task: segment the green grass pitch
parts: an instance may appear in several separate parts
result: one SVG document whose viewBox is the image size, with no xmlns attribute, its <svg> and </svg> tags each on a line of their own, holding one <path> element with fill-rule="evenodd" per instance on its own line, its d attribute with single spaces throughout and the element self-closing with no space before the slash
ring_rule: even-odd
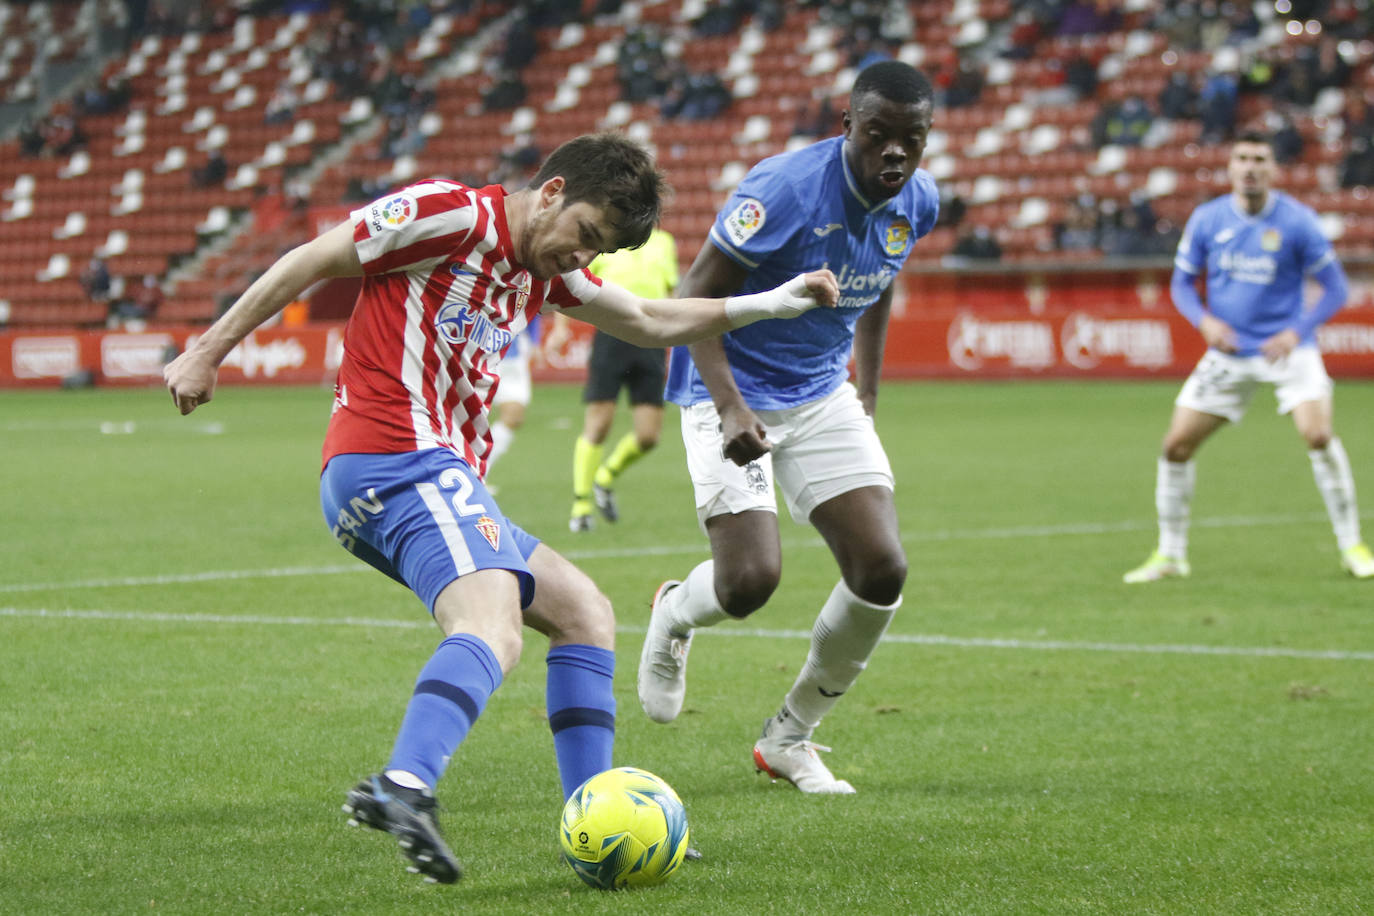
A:
<svg viewBox="0 0 1374 916">
<path fill-rule="evenodd" d="M 1243 425 L 1221 433 L 1200 452 L 1189 580 L 1126 588 L 1119 578 L 1154 546 L 1153 462 L 1177 383 L 888 383 L 877 418 L 898 477 L 897 499 L 912 569 L 903 607 L 863 678 L 816 733 L 832 768 L 859 788 L 855 797 L 810 798 L 753 773 L 749 748 L 805 657 L 805 632 L 838 573 L 815 532 L 783 518 L 784 586 L 752 620 L 703 632 L 692 655 L 686 712 L 668 727 L 649 722 L 635 700 L 634 675 L 650 592 L 707 556 L 691 505 L 675 409 L 668 409 L 663 444 L 621 481 L 622 522 L 577 537 L 567 532 L 571 448 L 582 415 L 576 387 L 538 387 L 527 426 L 493 476 L 504 512 L 587 569 L 614 603 L 620 619 L 617 762 L 652 769 L 679 790 L 704 857 L 658 889 L 610 894 L 586 889 L 560 859 L 555 833 L 561 801 L 543 709 L 544 645 L 530 632 L 523 661 L 498 692 L 439 787 L 445 831 L 467 872 L 457 887 L 434 887 L 406 874 L 391 839 L 345 826 L 339 804 L 352 781 L 383 764 L 414 678 L 438 638 L 419 602 L 336 546 L 319 513 L 315 478 L 331 394 L 322 388 L 222 388 L 213 403 L 182 419 L 161 390 L 0 393 L 0 472 L 5 520 L 0 558 L 0 913 L 576 913 L 763 914 L 1371 913 L 1374 902 L 1374 585 L 1344 576 L 1300 440 L 1262 392 Z M 1374 383 L 1338 383 L 1337 421 L 1374 529 Z"/>
</svg>

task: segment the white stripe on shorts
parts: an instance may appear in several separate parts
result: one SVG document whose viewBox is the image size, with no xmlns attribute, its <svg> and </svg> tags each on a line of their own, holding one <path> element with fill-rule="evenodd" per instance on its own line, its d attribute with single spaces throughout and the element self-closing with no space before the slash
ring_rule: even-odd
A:
<svg viewBox="0 0 1374 916">
<path fill-rule="evenodd" d="M 476 567 L 461 531 L 445 498 L 434 484 L 426 482 L 415 483 L 415 488 L 429 509 L 433 519 L 440 529 L 459 576 L 470 574 L 476 571 Z"/>
</svg>

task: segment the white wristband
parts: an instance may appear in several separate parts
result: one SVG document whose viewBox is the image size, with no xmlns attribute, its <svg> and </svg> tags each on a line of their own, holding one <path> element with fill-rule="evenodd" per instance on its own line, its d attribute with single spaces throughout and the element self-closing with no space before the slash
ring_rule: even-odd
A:
<svg viewBox="0 0 1374 916">
<path fill-rule="evenodd" d="M 725 314 L 732 327 L 737 328 L 761 320 L 773 318 L 794 318 L 817 306 L 819 301 L 807 290 L 805 275 L 803 274 L 774 289 L 762 292 L 728 297 L 724 304 Z"/>
</svg>

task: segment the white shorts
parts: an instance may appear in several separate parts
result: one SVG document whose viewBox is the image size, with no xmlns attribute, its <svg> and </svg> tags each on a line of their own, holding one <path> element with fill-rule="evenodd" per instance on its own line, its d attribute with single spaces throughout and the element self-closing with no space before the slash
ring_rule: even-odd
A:
<svg viewBox="0 0 1374 916">
<path fill-rule="evenodd" d="M 712 402 L 706 401 L 681 410 L 683 440 L 694 488 L 698 519 L 702 526 L 708 518 L 759 509 L 777 513 L 774 474 L 793 519 L 804 524 L 817 506 L 843 493 L 869 486 L 895 487 L 891 466 L 875 430 L 873 419 L 866 414 L 852 384 L 845 383 L 832 394 L 813 402 L 789 409 L 754 412 L 765 426 L 772 450 L 742 468 L 724 457 L 719 416 Z"/>
<path fill-rule="evenodd" d="M 531 371 L 531 349 L 526 343 L 518 354 L 513 349 L 499 363 L 500 382 L 492 402 L 493 407 L 506 403 L 514 403 L 526 406 L 530 403 L 532 390 Z"/>
<path fill-rule="evenodd" d="M 1317 347 L 1301 345 L 1280 361 L 1271 363 L 1261 355 L 1240 357 L 1209 349 L 1189 376 L 1175 401 L 1175 405 L 1224 418 L 1234 423 L 1241 420 L 1257 387 L 1262 384 L 1274 384 L 1279 414 L 1287 414 L 1300 404 L 1330 398 L 1332 385 Z"/>
</svg>

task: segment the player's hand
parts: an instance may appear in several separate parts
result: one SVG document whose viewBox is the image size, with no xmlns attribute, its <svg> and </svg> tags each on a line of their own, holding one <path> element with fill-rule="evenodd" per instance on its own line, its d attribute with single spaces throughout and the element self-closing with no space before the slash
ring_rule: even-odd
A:
<svg viewBox="0 0 1374 916">
<path fill-rule="evenodd" d="M 760 457 L 771 450 L 771 445 L 767 440 L 765 427 L 753 412 L 746 406 L 740 406 L 720 411 L 723 456 L 737 465 L 744 466 Z"/>
<path fill-rule="evenodd" d="M 817 306 L 830 307 L 836 307 L 839 295 L 837 278 L 829 268 L 805 273 L 795 280 L 790 282 L 785 288 L 790 287 L 799 280 L 803 282 L 805 293 L 799 294 L 809 296 Z"/>
<path fill-rule="evenodd" d="M 1291 329 L 1285 329 L 1262 343 L 1260 348 L 1262 353 L 1269 362 L 1276 362 L 1284 358 L 1296 348 L 1301 341 L 1297 333 Z"/>
<path fill-rule="evenodd" d="M 1204 314 L 1199 325 L 1199 330 L 1208 346 L 1228 354 L 1234 354 L 1239 348 L 1234 330 L 1224 321 L 1210 314 Z"/>
<path fill-rule="evenodd" d="M 174 403 L 182 415 L 188 415 L 198 406 L 212 399 L 217 379 L 217 367 L 188 352 L 182 354 L 165 366 L 163 372 L 164 380 Z"/>
</svg>

